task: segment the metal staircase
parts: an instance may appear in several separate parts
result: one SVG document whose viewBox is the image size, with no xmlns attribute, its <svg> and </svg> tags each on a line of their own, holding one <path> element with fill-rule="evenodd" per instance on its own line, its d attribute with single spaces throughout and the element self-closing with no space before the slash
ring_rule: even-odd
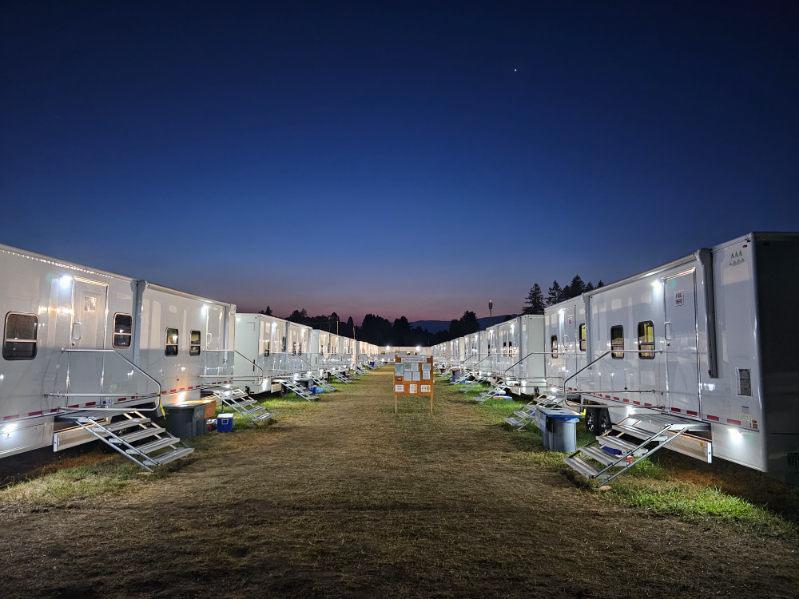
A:
<svg viewBox="0 0 799 599">
<path fill-rule="evenodd" d="M 506 392 L 504 388 L 500 386 L 495 386 L 483 392 L 475 397 L 475 401 L 479 403 L 483 403 L 488 400 L 497 397 L 505 396 Z"/>
<path fill-rule="evenodd" d="M 505 423 L 516 430 L 522 430 L 529 424 L 534 422 L 535 418 L 537 404 L 532 402 L 527 404 L 519 410 L 515 411 L 512 416 L 505 419 Z"/>
<path fill-rule="evenodd" d="M 83 429 L 145 470 L 150 471 L 157 467 L 187 456 L 195 450 L 183 445 L 180 439 L 174 436 L 137 410 L 122 413 L 120 420 L 108 423 L 95 412 L 76 413 L 69 415 Z"/>
<path fill-rule="evenodd" d="M 266 410 L 266 408 L 258 404 L 258 402 L 243 390 L 239 388 L 232 389 L 212 389 L 213 394 L 221 404 L 228 408 L 234 413 L 246 418 L 255 424 L 267 421 L 272 418 L 272 414 Z"/>
<path fill-rule="evenodd" d="M 332 392 L 337 391 L 337 388 L 332 385 L 320 377 L 313 375 L 310 378 L 314 385 L 320 388 L 325 392 Z"/>
<path fill-rule="evenodd" d="M 547 408 L 562 407 L 564 400 L 560 392 L 538 397 L 529 402 L 519 410 L 515 411 L 512 416 L 505 419 L 505 423 L 517 430 L 521 430 L 531 423 L 535 423 L 537 408 Z"/>
<path fill-rule="evenodd" d="M 283 387 L 299 396 L 300 397 L 308 401 L 317 401 L 318 397 L 313 394 L 308 388 L 298 383 L 292 379 L 281 379 L 278 381 Z"/>
<path fill-rule="evenodd" d="M 335 371 L 331 373 L 334 378 L 341 382 L 346 384 L 351 383 L 354 381 L 346 375 L 344 372 Z"/>
<path fill-rule="evenodd" d="M 588 479 L 606 483 L 630 469 L 643 459 L 666 447 L 707 462 L 712 461 L 711 440 L 689 433 L 702 433 L 709 432 L 709 424 L 701 422 L 674 418 L 660 414 L 644 415 L 636 414 L 627 417 L 618 423 L 613 425 L 610 431 L 597 437 L 595 442 L 579 449 L 565 459 L 566 464 L 575 471 Z"/>
</svg>

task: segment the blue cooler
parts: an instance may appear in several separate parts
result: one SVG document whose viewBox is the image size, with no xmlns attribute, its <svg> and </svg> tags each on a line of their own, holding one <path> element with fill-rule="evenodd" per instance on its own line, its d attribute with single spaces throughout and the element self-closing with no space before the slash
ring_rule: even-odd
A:
<svg viewBox="0 0 799 599">
<path fill-rule="evenodd" d="M 234 415 L 230 413 L 225 413 L 217 415 L 217 432 L 232 432 L 234 425 Z"/>
</svg>

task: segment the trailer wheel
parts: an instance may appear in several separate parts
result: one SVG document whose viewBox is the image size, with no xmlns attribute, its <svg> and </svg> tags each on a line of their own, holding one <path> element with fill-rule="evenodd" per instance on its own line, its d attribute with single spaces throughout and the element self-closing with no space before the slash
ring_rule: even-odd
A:
<svg viewBox="0 0 799 599">
<path fill-rule="evenodd" d="M 585 425 L 585 430 L 589 433 L 596 434 L 597 430 L 598 422 L 598 414 L 599 410 L 594 408 L 586 408 Z"/>
<path fill-rule="evenodd" d="M 597 430 L 597 434 L 604 434 L 612 429 L 612 422 L 609 413 L 609 409 L 599 409 L 598 412 Z"/>
</svg>

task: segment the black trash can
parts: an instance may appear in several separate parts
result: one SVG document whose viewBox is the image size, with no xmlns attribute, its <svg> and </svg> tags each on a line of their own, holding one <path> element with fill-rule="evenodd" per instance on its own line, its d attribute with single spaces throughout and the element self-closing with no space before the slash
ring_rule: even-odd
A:
<svg viewBox="0 0 799 599">
<path fill-rule="evenodd" d="M 205 406 L 203 402 L 188 402 L 163 406 L 166 414 L 166 428 L 172 434 L 182 439 L 194 437 L 202 434 L 206 432 Z"/>
</svg>

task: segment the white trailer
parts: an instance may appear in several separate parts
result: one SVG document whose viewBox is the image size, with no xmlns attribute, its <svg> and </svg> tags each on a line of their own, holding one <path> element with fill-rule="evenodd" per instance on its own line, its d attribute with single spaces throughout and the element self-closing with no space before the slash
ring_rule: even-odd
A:
<svg viewBox="0 0 799 599">
<path fill-rule="evenodd" d="M 272 382 L 274 377 L 285 373 L 278 373 L 277 363 L 282 361 L 282 350 L 287 321 L 271 315 L 238 313 L 236 317 L 235 348 L 239 355 L 235 361 L 235 379 L 245 385 L 250 393 L 276 392 L 280 390 L 280 384 Z"/>
<path fill-rule="evenodd" d="M 140 280 L 137 286 L 137 313 L 134 349 L 134 362 L 158 380 L 162 386 L 162 403 L 169 404 L 199 398 L 203 389 L 232 383 L 235 360 L 235 305 L 216 301 Z"/>
<path fill-rule="evenodd" d="M 0 309 L 4 315 L 2 360 L 0 364 L 0 420 L 0 457 L 51 445 L 57 451 L 100 438 L 114 441 L 117 450 L 146 468 L 189 454 L 192 449 L 178 446 L 178 441 L 139 412 L 154 414 L 161 403 L 183 397 L 198 396 L 205 383 L 228 382 L 233 363 L 216 356 L 208 362 L 206 352 L 225 348 L 233 306 L 215 303 L 148 283 L 7 246 L 0 246 Z M 213 381 L 204 378 L 210 371 Z"/>
<path fill-rule="evenodd" d="M 486 368 L 480 365 L 481 370 L 489 370 L 491 378 L 502 384 L 516 394 L 537 395 L 543 392 L 546 385 L 546 368 L 544 350 L 544 316 L 524 314 L 486 329 L 486 352 L 490 357 L 485 361 L 490 365 Z"/>
<path fill-rule="evenodd" d="M 799 259 L 799 234 L 753 233 L 711 248 L 703 248 L 686 257 L 588 293 L 575 300 L 547 308 L 547 337 L 550 347 L 557 337 L 557 356 L 550 356 L 550 366 L 567 392 L 578 395 L 597 412 L 598 427 L 613 427 L 609 435 L 599 437 L 600 450 L 608 443 L 617 443 L 616 455 L 631 456 L 630 464 L 663 446 L 708 462 L 717 457 L 756 469 L 790 482 L 799 482 L 799 405 L 795 399 L 799 385 L 799 325 L 795 313 L 795 272 Z M 570 465 L 587 476 L 606 480 L 624 469 L 607 464 L 607 449 L 591 455 L 591 447 L 570 459 Z M 626 452 L 625 439 L 649 443 L 648 451 Z M 569 357 L 572 352 L 586 356 Z"/>
</svg>

